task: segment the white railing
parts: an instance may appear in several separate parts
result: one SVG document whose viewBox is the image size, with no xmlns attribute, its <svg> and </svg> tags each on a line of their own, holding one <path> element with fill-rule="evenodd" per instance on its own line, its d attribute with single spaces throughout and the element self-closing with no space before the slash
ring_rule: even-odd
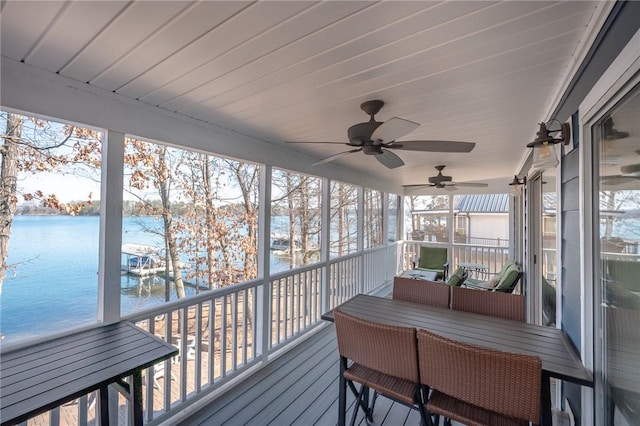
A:
<svg viewBox="0 0 640 426">
<path fill-rule="evenodd" d="M 213 389 L 228 381 L 239 373 L 259 361 L 262 350 L 259 337 L 262 320 L 258 307 L 263 288 L 262 281 L 254 281 L 214 290 L 183 300 L 143 312 L 130 315 L 124 318 L 179 348 L 179 356 L 147 370 L 143 387 L 145 406 L 145 422 L 164 419 L 171 410 L 202 392 Z"/>
<path fill-rule="evenodd" d="M 333 259 L 329 261 L 329 308 L 332 308 L 342 303 L 360 293 L 360 281 L 361 271 L 360 267 L 362 260 L 362 254 L 351 254 L 353 255 L 344 256 L 338 259 Z"/>
<path fill-rule="evenodd" d="M 143 387 L 144 419 L 146 424 L 158 424 L 252 367 L 269 361 L 271 355 L 322 323 L 321 314 L 361 292 L 373 292 L 401 270 L 402 241 L 316 264 L 276 274 L 265 280 L 258 280 L 204 292 L 194 296 L 122 317 L 178 348 L 179 355 L 144 371 Z M 65 419 L 71 419 L 79 425 L 95 424 L 97 417 L 96 393 L 93 393 L 30 420 L 27 424 L 66 424 Z M 120 399 L 114 410 L 118 411 L 118 424 L 128 424 L 128 406 L 126 400 Z"/>
<path fill-rule="evenodd" d="M 269 311 L 271 315 L 271 336 L 268 347 L 271 349 L 284 343 L 309 329 L 320 321 L 322 297 L 322 266 L 311 266 L 279 274 L 270 278 L 271 307 Z"/>
<path fill-rule="evenodd" d="M 450 271 L 454 271 L 460 263 L 470 263 L 484 265 L 486 273 L 491 274 L 498 273 L 501 269 L 503 264 L 508 260 L 509 252 L 509 247 L 482 245 L 461 244 L 457 243 L 451 245 L 448 243 L 429 243 L 414 241 L 406 241 L 404 248 L 404 268 L 409 269 L 413 267 L 412 263 L 417 262 L 419 258 L 420 248 L 423 245 L 445 247 L 450 248 Z"/>
<path fill-rule="evenodd" d="M 395 254 L 391 258 L 385 245 L 366 250 L 363 255 L 364 271 L 364 276 L 362 281 L 363 287 L 361 293 L 369 293 L 386 282 L 388 278 L 387 274 L 388 264 L 395 259 Z"/>
<path fill-rule="evenodd" d="M 460 263 L 468 263 L 477 264 L 485 266 L 486 274 L 497 274 L 502 268 L 503 264 L 507 262 L 509 255 L 509 247 L 461 244 L 453 244 L 452 263 L 450 270 L 455 270 Z"/>
</svg>

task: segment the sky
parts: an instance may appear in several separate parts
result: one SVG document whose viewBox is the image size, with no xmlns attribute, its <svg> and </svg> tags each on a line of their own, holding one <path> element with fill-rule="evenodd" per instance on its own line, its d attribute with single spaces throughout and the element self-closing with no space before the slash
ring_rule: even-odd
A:
<svg viewBox="0 0 640 426">
<path fill-rule="evenodd" d="M 100 197 L 100 183 L 75 176 L 68 176 L 52 173 L 39 173 L 21 178 L 18 183 L 19 193 L 30 193 L 39 190 L 46 194 L 56 194 L 59 200 L 63 203 L 88 199 L 89 193 L 92 193 L 92 199 L 97 201 Z M 23 201 L 19 199 L 19 204 Z"/>
<path fill-rule="evenodd" d="M 31 175 L 21 174 L 18 183 L 18 194 L 32 193 L 38 190 L 42 191 L 46 195 L 51 194 L 55 194 L 60 202 L 65 203 L 73 201 L 83 201 L 88 199 L 90 192 L 92 201 L 100 200 L 100 182 L 96 182 L 90 179 L 71 175 L 63 175 L 58 173 L 41 172 Z M 137 198 L 127 192 L 123 192 L 123 196 L 124 200 L 137 200 Z M 19 195 L 18 203 L 19 205 L 23 202 L 23 198 Z"/>
</svg>

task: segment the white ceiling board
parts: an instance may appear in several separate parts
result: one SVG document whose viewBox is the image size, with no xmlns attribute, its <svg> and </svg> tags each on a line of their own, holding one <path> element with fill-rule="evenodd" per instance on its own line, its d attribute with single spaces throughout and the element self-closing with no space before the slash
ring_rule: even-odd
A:
<svg viewBox="0 0 640 426">
<path fill-rule="evenodd" d="M 103 71 L 97 78 L 93 79 L 91 83 L 110 91 L 115 91 L 152 68 L 164 60 L 207 33 L 210 29 L 249 5 L 248 1 L 207 1 L 192 3 L 173 19 L 158 29 L 155 34 L 138 45 L 119 61 Z"/>
<path fill-rule="evenodd" d="M 189 6 L 189 2 L 140 2 L 132 4 L 120 12 L 98 36 L 69 63 L 60 73 L 82 81 L 91 81 L 143 42 L 184 9 Z M 90 3 L 83 3 L 90 7 Z M 101 13 L 97 16 L 107 15 Z M 69 24 L 72 29 L 73 24 Z"/>
<path fill-rule="evenodd" d="M 261 93 L 285 83 L 289 84 L 301 77 L 354 57 L 373 48 L 379 44 L 379 40 L 393 40 L 400 39 L 412 34 L 414 23 L 424 21 L 432 15 L 435 9 L 424 10 L 413 14 L 394 22 L 388 22 L 386 18 L 390 15 L 383 10 L 378 14 L 370 17 L 366 15 L 361 18 L 367 21 L 362 23 L 356 22 L 352 23 L 350 18 L 346 23 L 350 25 L 346 34 L 350 34 L 352 38 L 346 40 L 341 36 L 333 46 L 325 46 L 325 51 L 316 52 L 315 48 L 320 43 L 316 38 L 325 35 L 324 31 L 305 41 L 313 45 L 307 58 L 258 79 L 241 82 L 236 88 L 228 89 L 226 85 L 222 86 L 224 91 L 221 95 L 213 98 L 202 107 L 209 105 L 208 110 L 212 110 L 242 99 Z M 335 34 L 341 34 L 342 26 L 338 26 L 325 34 L 333 38 Z M 474 2 L 466 6 L 474 9 L 482 6 L 482 2 Z M 380 5 L 394 5 L 394 3 L 377 3 L 375 11 L 379 10 Z M 423 5 L 425 2 L 407 2 L 411 5 Z M 361 20 L 360 16 L 352 15 L 354 19 Z M 190 113 L 190 109 L 185 109 L 184 113 Z M 373 9 L 369 8 L 364 11 L 369 12 Z M 467 4 L 461 1 L 460 5 Z"/>
<path fill-rule="evenodd" d="M 343 174 L 345 169 L 368 177 L 373 186 L 382 181 L 386 187 L 419 182 L 432 175 L 433 166 L 444 163 L 458 181 L 511 180 L 521 158 L 551 102 L 564 88 L 568 71 L 582 60 L 584 40 L 590 40 L 607 9 L 597 2 L 569 1 L 401 1 L 385 2 L 363 1 L 166 1 L 38 2 L 11 0 L 1 2 L 1 55 L 82 82 L 90 90 L 100 88 L 115 96 L 125 97 L 147 112 L 153 109 L 162 117 L 175 113 L 230 135 L 239 135 L 247 141 L 268 141 L 281 152 L 291 152 L 291 169 L 318 170 L 319 175 Z M 311 162 L 351 148 L 344 145 L 285 144 L 285 141 L 347 141 L 347 127 L 369 120 L 358 105 L 373 98 L 386 102 L 376 119 L 383 122 L 395 116 L 418 122 L 422 126 L 400 140 L 456 140 L 477 142 L 474 152 L 467 154 L 398 151 L 406 166 L 391 171 L 360 151 L 319 167 L 310 167 Z M 255 159 L 255 152 L 246 152 L 247 158 Z M 219 149 L 237 155 L 243 151 Z M 299 165 L 301 158 L 309 159 L 309 164 Z M 145 132 L 158 137 L 156 128 Z"/>
<path fill-rule="evenodd" d="M 39 43 L 35 45 L 24 61 L 52 72 L 58 72 L 93 42 L 114 17 L 127 8 L 127 4 L 120 2 L 98 2 L 94 4 L 87 2 L 73 2 L 63 9 L 50 26 Z"/>
<path fill-rule="evenodd" d="M 200 67 L 186 74 L 163 89 L 163 93 L 159 93 L 155 96 L 144 98 L 147 102 L 165 107 L 172 110 L 180 110 L 180 106 L 172 102 L 177 96 L 170 97 L 174 92 L 181 95 L 197 92 L 207 95 L 207 90 L 201 86 L 213 79 L 232 73 L 244 65 L 250 64 L 261 57 L 269 57 L 269 61 L 273 63 L 272 54 L 282 48 L 303 39 L 311 33 L 329 25 L 337 20 L 354 13 L 366 6 L 358 2 L 337 3 L 320 3 L 303 11 L 296 16 L 272 28 L 249 41 L 231 50 Z M 188 106 L 200 99 L 189 97 L 185 102 Z"/>
<path fill-rule="evenodd" d="M 189 100 L 177 99 L 161 105 L 168 109 L 175 110 L 188 114 L 202 103 L 223 94 L 228 95 L 236 90 L 242 91 L 245 95 L 234 95 L 233 99 L 253 93 L 257 90 L 263 90 L 267 78 L 284 70 L 289 70 L 285 73 L 291 78 L 290 69 L 295 65 L 336 46 L 341 45 L 404 17 L 414 14 L 418 11 L 423 10 L 423 6 L 418 2 L 406 2 L 398 3 L 380 2 L 367 6 L 328 25 L 323 26 L 303 37 L 267 54 L 250 59 L 246 59 L 244 64 L 230 72 L 215 78 L 210 77 L 203 86 L 199 87 L 196 93 L 189 93 Z M 214 105 L 224 104 L 225 100 L 219 99 Z"/>
<path fill-rule="evenodd" d="M 313 6 L 313 3 L 303 2 L 256 2 L 238 12 L 211 29 L 208 33 L 169 57 L 164 61 L 117 91 L 129 97 L 145 99 L 162 90 L 165 86 L 183 75 L 257 36 L 288 19 L 302 10 Z"/>
<path fill-rule="evenodd" d="M 21 60 L 25 58 L 43 36 L 56 17 L 65 7 L 65 3 L 52 1 L 50 2 L 2 2 L 0 33 L 1 49 L 2 55 Z"/>
<path fill-rule="evenodd" d="M 329 66 L 315 67 L 309 73 L 294 80 L 285 79 L 283 84 L 273 87 L 267 92 L 257 92 L 250 96 L 243 97 L 231 105 L 225 105 L 224 111 L 229 114 L 241 113 L 247 117 L 252 117 L 251 106 L 260 103 L 252 100 L 256 97 L 273 97 L 276 93 L 280 93 L 280 99 L 291 105 L 304 101 L 310 97 L 324 94 L 333 87 L 338 86 L 337 90 L 370 80 L 379 75 L 385 76 L 389 71 L 402 70 L 418 64 L 421 74 L 439 72 L 424 65 L 424 59 L 428 60 L 433 49 L 449 53 L 452 49 L 451 44 L 455 43 L 462 49 L 473 52 L 471 48 L 467 49 L 459 39 L 465 35 L 474 34 L 486 25 L 496 25 L 504 19 L 509 19 L 511 15 L 497 13 L 499 5 L 475 11 L 481 3 L 462 2 L 463 5 L 470 5 L 474 7 L 474 12 L 449 22 L 433 24 L 428 20 L 424 19 L 410 26 L 405 22 L 400 23 L 409 36 L 400 39 L 392 38 L 382 45 L 368 43 L 360 47 L 368 50 L 350 50 L 344 60 L 331 62 Z M 393 82 L 407 81 L 401 77 Z M 271 104 L 271 111 L 279 106 Z M 433 15 L 429 13 L 429 18 L 434 19 Z"/>
</svg>

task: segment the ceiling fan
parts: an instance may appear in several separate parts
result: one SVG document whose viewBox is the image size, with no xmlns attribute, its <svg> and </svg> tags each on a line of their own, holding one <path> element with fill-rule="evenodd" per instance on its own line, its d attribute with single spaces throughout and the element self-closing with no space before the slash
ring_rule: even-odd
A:
<svg viewBox="0 0 640 426">
<path fill-rule="evenodd" d="M 630 183 L 640 178 L 640 163 L 630 164 L 621 166 L 620 169 L 621 174 L 617 175 L 610 175 L 601 177 L 602 182 L 609 185 L 620 185 Z M 633 151 L 640 156 L 640 150 Z"/>
<path fill-rule="evenodd" d="M 433 140 L 418 140 L 395 142 L 399 138 L 417 129 L 420 125 L 411 121 L 395 117 L 383 122 L 376 121 L 374 117 L 384 105 L 384 101 L 376 100 L 361 103 L 360 107 L 370 118 L 369 122 L 358 123 L 348 128 L 348 143 L 336 142 L 287 142 L 291 143 L 310 143 L 343 144 L 355 148 L 350 150 L 338 153 L 313 163 L 314 166 L 332 161 L 349 154 L 362 151 L 367 155 L 373 155 L 380 163 L 389 168 L 393 169 L 404 165 L 402 159 L 390 150 L 401 150 L 435 152 L 458 152 L 465 153 L 469 152 L 475 147 L 475 143 L 468 142 Z"/>
<path fill-rule="evenodd" d="M 446 176 L 442 174 L 442 171 L 445 167 L 445 165 L 439 165 L 434 167 L 438 172 L 437 176 L 428 177 L 428 184 L 404 185 L 402 187 L 408 188 L 412 188 L 416 189 L 421 188 L 433 187 L 447 190 L 452 191 L 457 189 L 457 187 L 486 187 L 489 185 L 485 183 L 463 182 L 453 182 L 451 176 Z"/>
</svg>

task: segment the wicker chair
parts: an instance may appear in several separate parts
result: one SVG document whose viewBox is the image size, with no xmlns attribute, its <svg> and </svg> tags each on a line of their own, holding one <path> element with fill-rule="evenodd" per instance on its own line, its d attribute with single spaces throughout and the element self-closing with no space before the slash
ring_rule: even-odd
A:
<svg viewBox="0 0 640 426">
<path fill-rule="evenodd" d="M 355 422 L 360 406 L 365 411 L 368 421 L 374 421 L 372 417 L 375 397 L 369 409 L 367 405 L 368 397 L 368 390 L 372 389 L 381 394 L 398 402 L 419 410 L 424 423 L 429 424 L 424 408 L 419 380 L 416 332 L 415 328 L 390 326 L 364 320 L 335 309 L 334 316 L 340 362 L 339 426 L 345 425 L 346 405 L 346 390 L 347 384 L 356 397 L 356 404 L 351 421 L 351 426 Z M 356 389 L 354 382 L 362 384 L 360 390 Z M 353 361 L 348 367 L 347 360 Z"/>
<path fill-rule="evenodd" d="M 523 322 L 525 321 L 525 296 L 507 293 L 481 291 L 460 287 L 451 287 L 451 309 L 455 310 L 475 313 Z"/>
<path fill-rule="evenodd" d="M 427 408 L 431 412 L 468 425 L 480 425 L 495 426 L 539 424 L 540 420 L 541 398 L 541 361 L 538 357 L 511 353 L 476 347 L 451 340 L 424 330 L 417 331 L 421 383 L 432 388 Z"/>
<path fill-rule="evenodd" d="M 449 308 L 450 298 L 450 286 L 444 283 L 401 277 L 394 277 L 392 295 L 393 299 L 442 307 Z"/>
</svg>

